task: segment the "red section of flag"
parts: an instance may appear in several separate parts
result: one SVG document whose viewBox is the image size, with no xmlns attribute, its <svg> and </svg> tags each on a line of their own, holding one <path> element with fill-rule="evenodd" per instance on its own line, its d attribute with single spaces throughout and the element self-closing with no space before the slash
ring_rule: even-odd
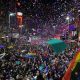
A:
<svg viewBox="0 0 80 80">
<path fill-rule="evenodd" d="M 79 52 L 77 53 L 76 53 L 74 57 L 71 61 L 67 70 L 63 78 L 61 79 L 64 80 L 70 80 L 71 76 L 71 73 L 73 68 L 75 64 L 76 58 Z"/>
</svg>

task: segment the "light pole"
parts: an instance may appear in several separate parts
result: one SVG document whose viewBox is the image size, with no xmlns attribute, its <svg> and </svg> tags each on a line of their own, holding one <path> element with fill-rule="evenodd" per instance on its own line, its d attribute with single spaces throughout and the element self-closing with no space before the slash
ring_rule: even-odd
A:
<svg viewBox="0 0 80 80">
<path fill-rule="evenodd" d="M 10 13 L 9 16 L 9 30 L 11 31 L 9 31 L 11 35 L 10 37 L 11 37 L 12 40 L 12 32 L 10 24 L 11 22 L 11 17 L 16 15 L 16 13 Z"/>
<path fill-rule="evenodd" d="M 69 23 L 70 17 L 68 16 L 67 15 L 66 19 L 68 22 L 68 30 L 69 28 Z"/>
<path fill-rule="evenodd" d="M 57 26 L 52 26 L 54 29 L 54 35 L 55 33 L 55 27 Z"/>
<path fill-rule="evenodd" d="M 9 30 L 11 27 L 10 26 L 11 20 L 11 16 L 15 16 L 16 13 L 10 13 L 9 16 Z"/>
<path fill-rule="evenodd" d="M 69 34 L 69 29 L 70 17 L 68 16 L 67 15 L 66 19 L 68 22 L 68 34 Z M 69 35 L 68 35 L 68 39 L 69 39 Z"/>
</svg>

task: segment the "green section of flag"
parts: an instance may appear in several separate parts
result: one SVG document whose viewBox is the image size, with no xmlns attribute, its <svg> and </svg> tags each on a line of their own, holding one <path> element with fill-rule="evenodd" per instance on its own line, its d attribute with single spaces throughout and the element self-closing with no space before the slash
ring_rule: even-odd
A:
<svg viewBox="0 0 80 80">
<path fill-rule="evenodd" d="M 80 62 L 77 62 L 77 63 L 74 69 L 72 70 L 71 75 L 71 80 L 77 80 L 78 75 L 80 71 L 79 72 L 80 68 Z"/>
<path fill-rule="evenodd" d="M 48 40 L 47 43 L 53 47 L 54 52 L 59 53 L 63 51 L 64 51 L 67 46 L 64 41 L 56 39 L 50 39 L 52 40 Z"/>
</svg>

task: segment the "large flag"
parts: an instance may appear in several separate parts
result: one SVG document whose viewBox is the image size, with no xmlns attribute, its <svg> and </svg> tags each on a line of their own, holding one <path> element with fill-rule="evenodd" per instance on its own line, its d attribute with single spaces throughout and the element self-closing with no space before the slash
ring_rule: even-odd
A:
<svg viewBox="0 0 80 80">
<path fill-rule="evenodd" d="M 80 58 L 80 51 L 78 51 L 75 55 L 71 61 L 67 70 L 62 79 L 63 80 L 77 80 L 75 79 L 76 78 L 72 79 L 74 76 L 72 75 L 76 74 L 74 73 L 78 71 L 80 64 L 79 66 Z"/>
</svg>

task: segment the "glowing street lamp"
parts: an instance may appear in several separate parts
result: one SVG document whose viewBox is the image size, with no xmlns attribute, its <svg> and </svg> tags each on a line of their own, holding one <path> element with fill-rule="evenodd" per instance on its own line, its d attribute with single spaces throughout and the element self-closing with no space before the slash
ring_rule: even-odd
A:
<svg viewBox="0 0 80 80">
<path fill-rule="evenodd" d="M 12 33 L 10 25 L 11 21 L 11 17 L 16 15 L 16 13 L 10 13 L 9 16 L 9 28 L 11 35 L 12 38 Z"/>
<path fill-rule="evenodd" d="M 69 27 L 70 17 L 68 16 L 67 15 L 66 19 L 68 22 L 68 33 L 69 31 Z M 68 37 L 69 37 L 69 36 L 68 35 Z"/>
<path fill-rule="evenodd" d="M 9 16 L 14 16 L 16 14 L 14 13 L 10 13 Z"/>
<path fill-rule="evenodd" d="M 11 19 L 10 20 L 11 17 L 16 15 L 16 13 L 10 13 L 9 16 L 9 27 L 10 29 L 10 25 Z"/>
<path fill-rule="evenodd" d="M 55 33 L 55 27 L 57 26 L 52 26 L 54 29 L 54 35 Z"/>
<path fill-rule="evenodd" d="M 69 20 L 71 18 L 68 16 L 67 15 L 66 20 Z"/>
<path fill-rule="evenodd" d="M 66 19 L 68 22 L 68 28 L 69 30 L 69 25 L 70 17 L 68 16 L 67 15 Z"/>
</svg>

